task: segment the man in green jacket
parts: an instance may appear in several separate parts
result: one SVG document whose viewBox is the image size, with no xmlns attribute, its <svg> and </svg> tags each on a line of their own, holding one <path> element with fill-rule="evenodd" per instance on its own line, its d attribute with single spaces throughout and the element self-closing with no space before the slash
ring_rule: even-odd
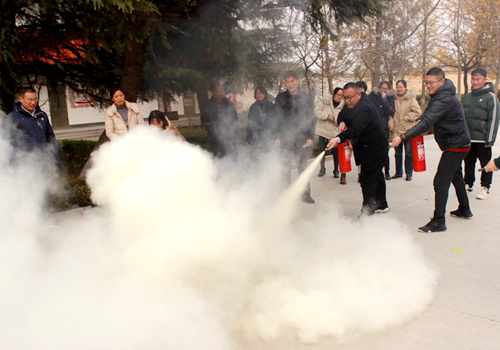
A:
<svg viewBox="0 0 500 350">
<path fill-rule="evenodd" d="M 482 68 L 477 68 L 472 71 L 471 78 L 472 91 L 465 96 L 462 103 L 471 140 L 471 148 L 465 159 L 465 172 L 464 179 L 467 186 L 467 191 L 472 192 L 475 179 L 475 165 L 478 158 L 482 168 L 490 161 L 492 154 L 492 147 L 496 138 L 500 117 L 500 113 L 499 102 L 494 92 L 494 85 L 490 82 L 486 81 L 487 72 Z M 481 191 L 476 198 L 482 200 L 488 198 L 492 179 L 492 172 L 482 172 L 481 177 Z"/>
</svg>

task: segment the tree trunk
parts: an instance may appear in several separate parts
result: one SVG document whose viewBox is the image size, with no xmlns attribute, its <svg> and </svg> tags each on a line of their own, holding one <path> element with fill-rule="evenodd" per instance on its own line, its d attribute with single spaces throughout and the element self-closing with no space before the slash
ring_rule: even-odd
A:
<svg viewBox="0 0 500 350">
<path fill-rule="evenodd" d="M 142 43 L 135 38 L 127 36 L 124 43 L 125 48 L 124 53 L 124 60 L 123 69 L 121 77 L 120 87 L 124 93 L 127 101 L 136 102 L 137 100 L 142 81 L 143 73 L 144 48 Z M 139 25 L 137 20 L 131 17 L 127 23 L 131 30 L 125 32 L 133 32 L 130 28 L 138 28 Z"/>
<path fill-rule="evenodd" d="M 204 85 L 199 85 L 198 87 L 197 85 L 196 92 L 195 90 L 197 96 L 198 104 L 200 110 L 200 114 L 203 111 L 208 101 L 208 91 L 206 86 Z"/>
<path fill-rule="evenodd" d="M 382 48 L 382 28 L 381 24 L 378 19 L 376 23 L 375 38 L 375 56 L 374 60 L 372 80 L 372 89 L 380 83 L 381 78 L 381 74 L 382 56 L 383 55 Z"/>
<path fill-rule="evenodd" d="M 54 129 L 60 128 L 69 127 L 68 109 L 67 105 L 66 94 L 66 85 L 59 82 L 49 82 L 47 87 L 48 89 L 48 95 L 50 107 L 50 113 L 51 117 L 52 125 Z"/>
<path fill-rule="evenodd" d="M 425 19 L 423 25 L 422 51 L 422 81 L 421 88 L 420 105 L 424 107 L 426 100 L 426 88 L 425 84 L 426 74 L 426 67 L 427 61 L 426 63 L 427 49 L 427 19 Z M 425 3 L 424 6 L 424 10 L 426 13 L 427 9 L 427 3 Z"/>
</svg>

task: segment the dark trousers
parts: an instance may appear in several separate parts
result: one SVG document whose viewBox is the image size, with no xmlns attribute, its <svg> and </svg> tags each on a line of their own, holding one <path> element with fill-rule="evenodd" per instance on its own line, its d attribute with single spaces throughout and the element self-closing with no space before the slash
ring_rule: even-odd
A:
<svg viewBox="0 0 500 350">
<path fill-rule="evenodd" d="M 382 170 L 386 162 L 387 157 L 387 153 L 386 153 L 365 161 L 361 164 L 360 181 L 363 197 L 363 212 L 366 212 L 371 215 L 376 209 L 385 208 L 388 206 L 386 198 L 386 186 L 384 174 Z"/>
<path fill-rule="evenodd" d="M 402 168 L 403 160 L 403 147 L 405 152 L 405 156 L 404 165 L 406 176 L 412 176 L 413 172 L 413 161 L 411 144 L 411 140 L 406 140 L 405 142 L 400 144 L 399 146 L 395 148 L 396 175 L 403 175 L 403 166 Z"/>
<path fill-rule="evenodd" d="M 434 219 L 441 223 L 445 223 L 445 214 L 447 201 L 449 193 L 449 188 L 451 183 L 453 184 L 459 203 L 459 209 L 469 209 L 469 203 L 462 172 L 462 167 L 461 165 L 467 153 L 465 152 L 452 152 L 446 151 L 442 153 L 439 163 L 437 171 L 433 181 L 435 194 L 435 202 Z"/>
<path fill-rule="evenodd" d="M 331 152 L 333 157 L 334 171 L 338 171 L 339 170 L 338 159 L 338 152 L 337 147 L 336 147 L 331 150 Z M 323 151 L 326 147 L 329 141 L 329 139 L 327 139 L 321 136 L 319 136 L 319 147 L 320 151 Z M 325 171 L 325 165 L 326 151 L 325 154 L 322 159 L 320 163 L 321 170 Z"/>
<path fill-rule="evenodd" d="M 491 147 L 485 147 L 485 143 L 472 143 L 471 148 L 467 154 L 465 158 L 465 175 L 464 179 L 466 184 L 472 187 L 474 183 L 475 179 L 475 165 L 478 158 L 483 169 L 491 159 L 492 155 L 492 151 Z M 490 188 L 492 181 L 493 172 L 486 172 L 482 171 L 480 180 L 482 187 Z"/>
<path fill-rule="evenodd" d="M 385 161 L 384 166 L 384 168 L 385 174 L 389 174 L 390 172 L 390 166 L 389 151 L 390 149 L 388 148 Z"/>
<path fill-rule="evenodd" d="M 282 164 L 281 189 L 284 190 L 290 186 L 291 182 L 291 164 L 294 157 L 295 157 L 297 165 L 298 173 L 299 175 L 307 168 L 309 156 L 311 151 L 311 147 L 303 147 L 302 148 L 303 144 L 297 144 L 293 145 L 287 145 L 285 148 L 282 144 L 280 151 L 280 155 Z M 306 188 L 303 193 L 305 195 L 310 195 L 310 184 L 308 183 Z"/>
</svg>

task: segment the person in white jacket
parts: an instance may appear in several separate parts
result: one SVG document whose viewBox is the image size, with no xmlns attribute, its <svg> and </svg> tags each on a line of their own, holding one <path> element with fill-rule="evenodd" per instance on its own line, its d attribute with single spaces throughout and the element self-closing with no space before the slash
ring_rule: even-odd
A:
<svg viewBox="0 0 500 350">
<path fill-rule="evenodd" d="M 106 136 L 111 140 L 117 136 L 126 134 L 131 129 L 141 124 L 144 124 L 144 120 L 136 103 L 132 103 L 125 100 L 125 96 L 122 90 L 118 88 L 111 89 L 111 101 L 114 103 L 106 110 L 105 127 Z"/>
<path fill-rule="evenodd" d="M 332 96 L 328 95 L 315 106 L 315 115 L 317 119 L 315 133 L 319 138 L 319 146 L 320 150 L 324 150 L 329 141 L 339 133 L 337 119 L 340 112 L 344 106 L 343 95 L 343 91 L 341 87 L 336 87 Z M 336 147 L 332 151 L 334 167 L 333 173 L 335 178 L 339 178 L 338 155 Z M 325 161 L 326 153 L 320 164 L 320 170 L 318 174 L 319 178 L 326 174 Z M 346 178 L 345 173 L 343 173 L 340 181 L 341 185 L 346 183 Z"/>
</svg>

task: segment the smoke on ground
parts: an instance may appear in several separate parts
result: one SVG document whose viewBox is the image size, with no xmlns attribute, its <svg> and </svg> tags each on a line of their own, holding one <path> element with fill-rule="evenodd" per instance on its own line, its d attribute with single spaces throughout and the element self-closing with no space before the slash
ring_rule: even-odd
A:
<svg viewBox="0 0 500 350">
<path fill-rule="evenodd" d="M 236 163 L 228 159 L 214 161 L 208 152 L 147 127 L 139 127 L 127 135 L 102 146 L 95 155 L 93 167 L 87 176 L 93 200 L 98 206 L 78 215 L 61 219 L 56 228 L 40 209 L 44 200 L 44 191 L 51 179 L 32 163 L 11 164 L 9 157 L 10 147 L 3 139 L 0 145 L 0 187 L 3 195 L 0 201 L 0 295 L 1 299 L 0 348 L 5 349 L 243 349 L 246 341 L 275 339 L 284 336 L 295 336 L 302 342 L 315 343 L 324 335 L 339 339 L 381 330 L 404 322 L 418 315 L 431 300 L 437 275 L 404 225 L 389 216 L 375 216 L 356 223 L 344 219 L 336 207 L 316 206 L 314 214 L 303 215 L 304 204 L 300 202 L 301 186 L 297 185 L 279 197 L 279 163 L 276 154 L 248 155 L 245 162 Z"/>
</svg>

